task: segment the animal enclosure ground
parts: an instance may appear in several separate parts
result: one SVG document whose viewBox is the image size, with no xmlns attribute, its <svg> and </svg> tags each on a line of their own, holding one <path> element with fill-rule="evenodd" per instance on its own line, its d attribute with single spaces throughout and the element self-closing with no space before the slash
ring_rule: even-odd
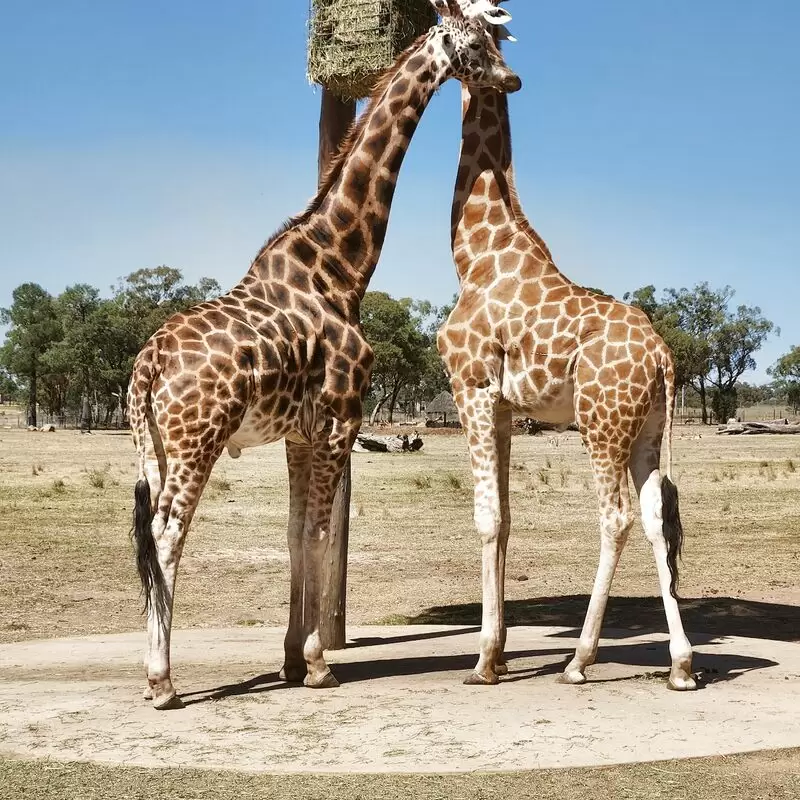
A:
<svg viewBox="0 0 800 800">
<path fill-rule="evenodd" d="M 128 537 L 136 461 L 128 434 L 32 433 L 0 429 L 0 642 L 143 629 L 136 578 Z M 797 641 L 800 636 L 800 594 L 796 580 L 800 559 L 800 442 L 794 437 L 721 437 L 679 428 L 675 444 L 675 470 L 687 536 L 682 576 L 686 629 Z M 796 798 L 800 753 L 789 751 L 720 759 L 502 775 L 317 778 L 298 776 L 276 778 L 209 772 L 111 768 L 88 764 L 0 760 L 0 797 L 87 798 L 146 797 L 157 787 L 169 798 L 337 796 L 351 800 L 368 796 L 463 797 L 517 796 L 646 798 L 691 796 L 703 800 L 724 796 Z M 355 455 L 348 612 L 351 623 L 432 622 L 475 623 L 479 620 L 480 548 L 471 521 L 471 476 L 461 435 L 427 435 L 421 453 Z M 248 451 L 237 462 L 223 456 L 202 501 L 182 561 L 177 600 L 177 628 L 284 625 L 288 614 L 288 560 L 286 552 L 287 483 L 282 444 Z M 507 580 L 507 615 L 511 623 L 578 626 L 581 622 L 595 570 L 598 548 L 596 506 L 588 464 L 576 434 L 555 437 L 514 437 L 511 479 L 513 521 Z M 607 617 L 608 626 L 631 629 L 664 628 L 651 552 L 637 525 L 622 560 Z"/>
<path fill-rule="evenodd" d="M 124 433 L 35 433 L 0 430 L 0 641 L 141 629 L 140 602 L 128 534 L 136 469 L 130 437 Z M 797 576 L 800 565 L 800 442 L 794 437 L 717 437 L 707 430 L 700 439 L 678 432 L 675 443 L 675 468 L 686 535 L 681 591 L 689 599 L 687 629 L 706 629 L 713 615 L 722 634 L 738 613 L 739 635 L 770 635 L 763 617 L 775 603 L 790 607 L 800 603 Z M 413 454 L 356 454 L 354 463 L 347 618 L 353 623 L 432 622 L 474 622 L 478 620 L 480 548 L 471 520 L 471 480 L 464 438 L 452 435 L 426 435 L 424 450 Z M 284 625 L 288 617 L 287 482 L 282 443 L 246 451 L 238 461 L 223 455 L 203 497 L 181 563 L 176 604 L 176 626 Z M 580 621 L 598 560 L 597 507 L 588 462 L 575 433 L 555 437 L 516 436 L 513 440 L 511 478 L 512 526 L 507 573 L 508 621 L 531 624 L 574 624 Z M 661 625 L 656 576 L 650 549 L 637 524 L 622 559 L 612 595 L 648 600 L 611 602 L 608 625 L 637 625 L 630 615 L 643 615 Z M 785 616 L 770 625 L 786 626 L 786 638 L 797 619 Z"/>
</svg>

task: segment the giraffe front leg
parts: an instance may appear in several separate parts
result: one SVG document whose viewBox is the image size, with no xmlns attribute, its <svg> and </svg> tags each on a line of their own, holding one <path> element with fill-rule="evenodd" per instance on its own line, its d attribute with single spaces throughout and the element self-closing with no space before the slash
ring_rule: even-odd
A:
<svg viewBox="0 0 800 800">
<path fill-rule="evenodd" d="M 500 462 L 497 432 L 499 397 L 489 389 L 469 388 L 459 393 L 455 398 L 468 442 L 474 481 L 474 522 L 482 543 L 482 616 L 479 659 L 473 673 L 463 681 L 469 685 L 493 685 L 498 683 L 498 674 L 503 673 L 505 664 L 503 657 L 504 635 L 503 605 L 504 595 L 501 583 L 504 567 L 504 549 L 500 540 L 508 536 L 504 529 L 500 495 Z"/>
<path fill-rule="evenodd" d="M 503 610 L 504 605 L 505 572 L 507 548 L 510 531 L 509 472 L 510 466 L 511 431 L 512 413 L 510 406 L 502 403 L 498 406 L 496 418 L 496 433 L 498 460 L 498 482 L 501 520 L 499 534 L 499 545 L 500 549 L 498 582 L 501 632 L 500 639 L 500 652 L 494 667 L 495 672 L 499 677 L 509 673 L 505 658 L 505 651 L 507 632 Z"/>
<path fill-rule="evenodd" d="M 320 601 L 322 592 L 323 560 L 329 545 L 331 511 L 335 492 L 360 424 L 360 419 L 353 422 L 334 421 L 331 427 L 319 432 L 315 438 L 303 541 L 304 583 L 305 587 L 303 629 L 304 636 L 303 651 L 307 672 L 304 683 L 309 688 L 327 688 L 339 686 L 338 682 L 325 662 L 320 634 Z"/>
<path fill-rule="evenodd" d="M 312 451 L 310 447 L 286 440 L 286 451 L 290 489 L 290 505 L 288 531 L 288 543 L 290 558 L 290 601 L 289 622 L 284 642 L 285 660 L 280 672 L 280 678 L 289 682 L 302 682 L 307 674 L 306 664 L 303 654 L 303 577 L 304 571 L 303 534 L 307 505 L 312 458 Z"/>
</svg>

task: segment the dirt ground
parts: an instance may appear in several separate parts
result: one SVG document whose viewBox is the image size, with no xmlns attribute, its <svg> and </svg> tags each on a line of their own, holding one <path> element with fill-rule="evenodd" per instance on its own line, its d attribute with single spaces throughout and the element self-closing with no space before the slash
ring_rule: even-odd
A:
<svg viewBox="0 0 800 800">
<path fill-rule="evenodd" d="M 128 434 L 0 432 L 0 641 L 142 629 L 138 588 L 128 536 L 136 466 Z M 354 454 L 347 619 L 355 624 L 406 622 L 475 622 L 480 598 L 480 548 L 471 520 L 471 483 L 464 440 L 460 435 L 426 435 L 424 450 L 415 454 Z M 681 508 L 686 532 L 681 591 L 704 616 L 751 608 L 746 617 L 772 616 L 770 605 L 799 605 L 800 533 L 800 436 L 720 437 L 688 427 L 675 438 L 675 475 L 681 494 Z M 236 461 L 223 455 L 202 500 L 182 559 L 176 604 L 176 626 L 284 625 L 288 616 L 288 559 L 286 547 L 287 482 L 282 443 L 247 451 Z M 510 622 L 532 624 L 570 624 L 583 613 L 597 563 L 598 537 L 596 506 L 587 459 L 575 433 L 555 437 L 515 436 L 512 451 L 512 524 L 507 577 Z M 612 593 L 621 598 L 654 597 L 658 590 L 650 548 L 637 525 L 624 554 Z M 658 601 L 613 603 L 608 624 L 621 626 L 631 612 L 660 614 Z"/>
</svg>

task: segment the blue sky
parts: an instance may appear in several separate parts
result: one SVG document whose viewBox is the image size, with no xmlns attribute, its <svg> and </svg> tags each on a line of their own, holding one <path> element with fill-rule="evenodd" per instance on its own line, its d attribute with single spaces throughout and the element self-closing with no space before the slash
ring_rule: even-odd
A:
<svg viewBox="0 0 800 800">
<path fill-rule="evenodd" d="M 55 294 L 71 283 L 88 282 L 105 289 L 133 269 L 165 263 L 180 268 L 191 281 L 208 274 L 227 288 L 241 278 L 262 242 L 286 217 L 301 210 L 314 188 L 319 93 L 305 81 L 306 0 L 126 2 L 8 0 L 0 5 L 0 306 L 7 306 L 14 285 L 33 279 Z M 757 306 L 783 330 L 760 352 L 755 380 L 792 344 L 800 344 L 800 321 L 795 298 L 800 266 L 800 105 L 798 101 L 800 5 L 796 0 L 673 0 L 669 4 L 631 0 L 566 0 L 557 4 L 515 0 L 508 5 L 519 44 L 507 47 L 507 58 L 526 84 L 511 100 L 517 180 L 526 211 L 569 278 L 619 295 L 642 285 L 688 287 L 701 280 L 735 287 L 737 301 Z M 370 288 L 444 303 L 458 288 L 448 246 L 449 211 L 459 143 L 459 88 L 451 83 L 432 100 L 402 170 L 383 257 Z"/>
</svg>

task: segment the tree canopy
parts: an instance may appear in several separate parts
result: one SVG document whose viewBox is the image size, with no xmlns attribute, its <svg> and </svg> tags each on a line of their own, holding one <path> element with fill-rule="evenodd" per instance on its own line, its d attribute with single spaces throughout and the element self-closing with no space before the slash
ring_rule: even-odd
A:
<svg viewBox="0 0 800 800">
<path fill-rule="evenodd" d="M 152 269 L 141 269 L 120 280 L 109 298 L 103 298 L 98 288 L 85 284 L 71 285 L 55 298 L 37 284 L 25 283 L 15 289 L 11 308 L 0 310 L 0 321 L 11 326 L 0 352 L 0 390 L 4 394 L 25 395 L 28 408 L 28 424 L 35 425 L 37 403 L 51 416 L 63 416 L 68 412 L 79 413 L 82 426 L 107 420 L 118 410 L 124 417 L 124 397 L 135 356 L 152 333 L 175 312 L 219 294 L 220 288 L 215 280 L 204 278 L 194 285 L 185 283 L 180 270 L 160 265 Z"/>
<path fill-rule="evenodd" d="M 736 385 L 744 373 L 756 367 L 754 356 L 775 328 L 774 324 L 763 316 L 760 308 L 741 305 L 732 311 L 729 306 L 735 292 L 730 286 L 712 289 L 707 282 L 701 282 L 691 289 L 666 289 L 659 301 L 654 286 L 648 285 L 625 295 L 623 299 L 642 309 L 652 321 L 654 327 L 671 349 L 675 358 L 677 384 L 692 386 L 700 397 L 703 422 L 707 422 L 709 398 L 716 418 L 723 421 L 736 414 L 737 404 Z"/>
</svg>

